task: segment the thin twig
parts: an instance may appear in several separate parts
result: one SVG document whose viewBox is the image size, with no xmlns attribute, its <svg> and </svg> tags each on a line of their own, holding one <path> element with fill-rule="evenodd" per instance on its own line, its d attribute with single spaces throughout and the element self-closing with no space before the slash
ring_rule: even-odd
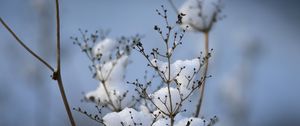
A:
<svg viewBox="0 0 300 126">
<path fill-rule="evenodd" d="M 116 106 L 114 105 L 112 100 L 110 96 L 110 94 L 108 90 L 105 82 L 107 81 L 103 81 L 102 84 L 105 90 L 105 92 L 108 98 L 108 104 L 112 104 L 111 105 L 115 112 L 116 111 L 120 111 L 116 108 L 118 107 L 114 107 Z"/>
<path fill-rule="evenodd" d="M 85 111 L 83 111 L 79 108 L 77 109 L 73 108 L 73 110 L 85 115 L 86 116 L 91 119 L 103 125 L 103 126 L 107 126 L 106 125 L 103 121 L 102 117 L 99 117 L 96 113 L 96 115 L 89 114 Z"/>
<path fill-rule="evenodd" d="M 57 41 L 56 39 L 57 47 L 57 51 L 56 49 L 57 57 L 57 71 L 60 71 L 61 67 L 60 58 L 61 60 L 60 55 L 61 57 L 60 52 L 60 22 L 59 7 L 59 0 L 56 0 L 56 37 Z"/>
<path fill-rule="evenodd" d="M 10 32 L 20 45 L 24 48 L 32 55 L 42 63 L 49 69 L 53 72 L 54 72 L 54 68 L 49 64 L 42 58 L 33 51 L 25 44 L 24 43 L 13 31 L 2 19 L 1 17 L 0 20 L 3 26 Z"/>
<path fill-rule="evenodd" d="M 208 59 L 209 51 L 208 53 L 209 47 L 209 34 L 208 32 L 204 32 L 205 40 L 204 47 L 205 47 L 204 51 L 205 49 L 205 59 L 206 57 L 205 62 L 203 76 L 203 83 L 200 88 L 200 95 L 198 103 L 196 107 L 196 110 L 195 117 L 199 117 L 199 116 L 201 109 L 202 103 L 204 96 L 204 92 L 206 79 L 208 68 L 209 61 Z"/>
<path fill-rule="evenodd" d="M 26 49 L 27 51 L 41 62 L 48 68 L 53 72 L 53 74 L 52 79 L 57 81 L 59 88 L 64 104 L 66 110 L 71 124 L 72 126 L 76 126 L 75 122 L 72 115 L 64 89 L 63 83 L 61 75 L 61 65 L 60 61 L 61 57 L 60 52 L 60 25 L 59 6 L 59 2 L 60 1 L 56 0 L 56 12 L 57 34 L 57 51 L 56 49 L 57 55 L 57 66 L 56 70 L 47 62 L 44 60 L 30 49 L 29 47 L 25 45 L 23 41 L 20 40 L 18 36 L 14 33 L 6 23 L 0 17 L 0 20 L 4 27 L 10 32 L 20 45 Z"/>
</svg>

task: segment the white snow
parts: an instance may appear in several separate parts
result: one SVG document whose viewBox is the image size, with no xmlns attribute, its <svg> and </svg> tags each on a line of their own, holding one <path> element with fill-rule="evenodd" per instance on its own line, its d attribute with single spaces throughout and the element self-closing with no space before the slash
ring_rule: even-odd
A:
<svg viewBox="0 0 300 126">
<path fill-rule="evenodd" d="M 181 115 L 182 114 L 177 114 L 175 118 L 175 123 L 174 123 L 175 125 L 173 126 L 186 126 L 189 120 L 190 124 L 189 126 L 207 126 L 208 122 L 204 123 L 204 120 L 200 118 L 196 118 L 192 117 L 188 118 Z M 161 118 L 157 120 L 153 125 L 154 126 L 170 126 L 170 119 L 168 118 Z"/>
<path fill-rule="evenodd" d="M 194 78 L 192 78 L 195 71 L 196 70 L 198 70 L 200 66 L 200 59 L 196 58 L 195 59 L 189 60 L 178 60 L 171 64 L 171 78 L 175 78 L 181 85 L 179 86 L 182 93 L 188 93 L 189 89 L 190 91 L 193 85 L 192 81 L 193 83 Z M 158 67 L 159 71 L 164 71 L 165 76 L 168 77 L 168 73 L 166 68 L 168 63 L 167 62 L 163 62 L 156 59 L 154 59 L 151 61 L 153 65 Z M 189 80 L 188 78 L 189 76 L 191 81 L 189 84 Z M 183 68 L 181 72 L 180 73 L 181 68 Z M 178 73 L 178 77 L 177 75 Z"/>
<path fill-rule="evenodd" d="M 136 99 L 139 96 L 136 94 L 132 85 L 129 85 L 124 82 L 124 78 L 126 70 L 126 65 L 127 67 L 129 60 L 129 56 L 126 54 L 120 56 L 122 57 L 118 58 L 109 59 L 111 58 L 109 58 L 112 53 L 116 52 L 117 51 L 113 49 L 119 45 L 116 41 L 112 39 L 107 38 L 97 43 L 93 49 L 93 55 L 95 56 L 99 54 L 103 54 L 101 60 L 105 60 L 105 62 L 102 62 L 98 64 L 96 64 L 96 78 L 100 81 L 97 89 L 93 91 L 87 93 L 85 97 L 88 99 L 95 99 L 95 102 L 101 101 L 100 102 L 99 104 L 106 104 L 109 102 L 109 98 L 107 93 L 106 92 L 105 87 L 102 81 L 104 81 L 111 100 L 114 106 L 119 109 L 122 109 L 126 107 L 130 106 L 134 104 L 133 99 L 133 95 Z M 124 94 L 126 94 L 126 97 L 123 97 Z"/>
<path fill-rule="evenodd" d="M 191 117 L 192 118 L 186 118 L 182 119 L 179 121 L 178 122 L 175 126 L 186 126 L 188 122 L 189 123 L 191 124 L 188 126 L 203 126 L 207 126 L 207 124 L 205 125 L 204 120 L 203 119 Z"/>
<path fill-rule="evenodd" d="M 100 41 L 96 43 L 94 47 L 92 48 L 93 56 L 96 57 L 101 54 L 102 55 L 101 60 L 107 61 L 108 59 L 109 61 L 109 58 L 114 49 L 118 46 L 118 42 L 116 40 L 108 38 L 104 38 L 106 39 Z"/>
<path fill-rule="evenodd" d="M 213 16 L 218 10 L 216 6 L 221 3 L 217 0 L 186 0 L 186 1 L 181 7 L 179 10 L 180 13 L 186 14 L 182 19 L 182 27 L 184 28 L 187 26 L 189 26 L 188 30 L 195 31 L 201 31 L 205 29 L 209 28 L 209 24 L 213 21 Z"/>
<path fill-rule="evenodd" d="M 132 125 L 130 126 L 135 126 L 135 123 L 139 125 L 146 126 L 150 126 L 150 123 L 151 125 L 153 119 L 152 115 L 147 113 L 135 111 L 137 110 L 130 108 L 124 108 L 122 111 L 118 112 L 112 112 L 108 114 L 103 117 L 104 123 L 109 126 L 122 126 L 121 122 L 126 126 Z"/>
<path fill-rule="evenodd" d="M 125 73 L 126 67 L 128 64 L 128 58 L 130 58 L 126 55 L 123 55 L 121 58 L 112 60 L 107 62 L 103 64 L 98 64 L 96 65 L 97 69 L 97 79 L 102 80 L 106 79 L 107 77 L 107 81 L 111 84 L 109 85 L 119 85 L 118 83 L 122 82 Z M 114 64 L 116 65 L 113 65 Z"/>
<path fill-rule="evenodd" d="M 111 39 L 105 39 L 101 42 L 97 43 L 93 49 L 93 55 L 96 56 L 102 54 L 102 60 L 107 60 L 102 63 L 96 64 L 96 78 L 100 81 L 97 89 L 86 94 L 86 98 L 94 98 L 96 103 L 99 99 L 101 104 L 107 104 L 111 100 L 114 106 L 123 111 L 118 112 L 111 112 L 104 116 L 104 123 L 107 125 L 121 126 L 122 125 L 132 125 L 136 124 L 149 125 L 152 123 L 154 117 L 149 111 L 147 107 L 143 105 L 139 106 L 140 111 L 138 112 L 131 108 L 126 108 L 131 106 L 136 102 L 132 100 L 132 96 L 137 98 L 138 94 L 134 90 L 133 86 L 124 83 L 124 76 L 129 57 L 126 53 L 119 58 L 115 58 L 111 59 L 109 58 L 113 51 L 117 46 L 117 42 Z M 171 110 L 171 103 L 173 113 L 179 107 L 178 111 L 180 111 L 182 106 L 178 107 L 181 101 L 181 98 L 185 98 L 192 89 L 194 79 L 193 74 L 199 69 L 200 65 L 200 59 L 196 58 L 191 60 L 178 60 L 171 64 L 170 65 L 170 74 L 171 84 L 170 88 L 166 87 L 166 86 L 158 90 L 151 94 L 149 94 L 155 104 L 158 108 L 154 113 L 158 114 L 159 111 L 169 114 Z M 176 126 L 185 125 L 188 121 L 192 119 L 191 126 L 195 126 L 201 124 L 201 119 L 195 118 L 186 118 L 181 116 L 181 114 L 177 114 L 175 118 L 175 122 Z M 168 73 L 168 63 L 154 59 L 151 61 L 154 66 L 157 66 L 159 71 L 162 71 L 166 79 L 169 79 Z M 158 119 L 154 124 L 154 126 L 160 126 L 165 125 L 170 123 L 170 121 L 166 115 L 161 114 L 157 119 Z M 109 99 L 105 89 L 105 87 L 101 80 L 105 80 L 105 84 L 111 98 Z M 169 90 L 170 91 L 171 97 L 172 102 L 170 102 Z M 126 97 L 122 97 L 124 93 L 128 93 Z M 180 85 L 175 85 L 175 79 L 179 84 Z M 169 48 L 168 52 L 170 53 L 173 51 Z M 120 102 L 121 97 L 123 100 Z M 187 103 L 186 101 L 181 104 Z M 114 108 L 109 105 L 112 109 Z"/>
<path fill-rule="evenodd" d="M 164 112 L 165 113 L 171 113 L 168 111 L 171 111 L 171 107 L 169 97 L 168 89 L 169 88 L 165 87 L 155 92 L 153 96 L 154 96 L 153 100 L 155 104 L 159 109 L 160 110 Z M 177 109 L 179 102 L 180 104 L 181 98 L 180 100 L 180 95 L 177 89 L 175 88 L 170 87 L 170 91 L 172 103 L 172 111 L 174 111 L 176 107 Z"/>
</svg>

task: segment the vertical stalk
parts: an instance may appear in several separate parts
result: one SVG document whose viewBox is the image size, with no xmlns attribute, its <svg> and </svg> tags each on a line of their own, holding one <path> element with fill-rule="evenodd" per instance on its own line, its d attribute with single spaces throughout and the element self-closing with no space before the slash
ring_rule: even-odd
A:
<svg viewBox="0 0 300 126">
<path fill-rule="evenodd" d="M 57 76 L 58 76 L 57 81 L 61 95 L 61 96 L 63 100 L 64 105 L 68 115 L 69 119 L 70 122 L 72 126 L 76 126 L 74 119 L 72 115 L 71 110 L 69 106 L 69 104 L 65 93 L 62 79 L 60 71 L 59 73 L 58 71 Z"/>
<path fill-rule="evenodd" d="M 57 43 L 56 49 L 56 53 L 57 65 L 56 70 L 46 61 L 29 48 L 10 28 L 2 19 L 0 16 L 0 21 L 3 26 L 10 32 L 20 45 L 24 48 L 33 56 L 46 66 L 52 73 L 53 71 L 52 79 L 57 81 L 63 102 L 67 113 L 71 124 L 72 126 L 76 126 L 74 119 L 72 115 L 66 95 L 63 84 L 61 73 L 61 63 L 60 44 L 60 25 L 59 6 L 59 0 L 56 0 L 56 26 L 57 24 L 56 29 L 56 45 Z"/>
<path fill-rule="evenodd" d="M 173 115 L 171 115 L 170 122 L 171 120 L 171 124 L 169 125 L 174 126 L 174 122 L 175 122 Z"/>
<path fill-rule="evenodd" d="M 170 122 L 171 126 L 175 125 L 174 124 L 174 117 L 173 108 L 172 101 L 172 97 L 170 89 L 171 79 L 171 52 L 169 52 L 169 40 L 172 28 L 169 26 L 168 21 L 165 15 L 166 26 L 167 24 L 168 32 L 166 38 L 166 40 L 164 40 L 166 45 L 166 57 L 168 61 L 168 77 L 166 78 L 166 82 L 168 90 L 169 102 L 170 102 L 169 115 L 168 115 L 170 118 Z"/>
<path fill-rule="evenodd" d="M 197 107 L 195 115 L 195 117 L 199 117 L 199 115 L 201 111 L 202 102 L 204 97 L 204 92 L 206 79 L 208 68 L 209 60 L 208 62 L 209 46 L 209 32 L 207 31 L 205 32 L 204 33 L 204 38 L 205 40 L 204 45 L 204 49 L 205 61 L 204 66 L 203 77 L 202 75 L 203 79 L 204 79 L 202 84 L 200 88 L 200 95 L 198 103 L 196 107 Z M 200 77 L 201 79 L 201 76 Z"/>
<path fill-rule="evenodd" d="M 105 90 L 105 92 L 107 95 L 109 101 L 108 101 L 110 105 L 111 103 L 111 105 L 114 110 L 115 111 L 119 111 L 121 110 L 117 109 L 118 108 L 114 106 L 116 105 L 114 105 L 109 93 L 106 85 L 105 81 L 102 81 L 103 86 Z"/>
<path fill-rule="evenodd" d="M 170 90 L 171 78 L 170 73 L 171 75 L 171 67 L 170 69 L 171 65 L 170 56 L 168 56 L 168 75 L 169 73 L 167 82 L 168 92 L 170 104 L 170 114 L 173 115 L 173 109 L 172 100 L 172 96 Z"/>
<path fill-rule="evenodd" d="M 172 97 L 170 89 L 171 79 L 171 55 L 169 51 L 169 39 L 171 31 L 171 29 L 169 29 L 167 39 L 166 43 L 165 41 L 167 53 L 166 54 L 168 62 L 168 72 L 167 85 L 169 98 L 170 106 L 170 113 L 169 111 L 170 122 L 171 126 L 175 125 L 174 124 L 174 117 L 173 108 L 172 101 Z M 168 26 L 168 23 L 167 24 Z"/>
<path fill-rule="evenodd" d="M 56 39 L 57 47 L 56 51 L 57 61 L 57 69 L 53 74 L 53 79 L 57 81 L 63 102 L 69 118 L 69 120 L 72 126 L 76 126 L 74 119 L 72 115 L 71 110 L 69 106 L 69 105 L 65 92 L 61 75 L 61 65 L 60 42 L 60 23 L 59 6 L 59 0 L 56 0 L 56 33 L 57 41 Z"/>
<path fill-rule="evenodd" d="M 169 54 L 168 49 L 169 51 L 169 46 L 167 41 L 166 43 L 167 51 L 168 67 L 168 74 L 167 85 L 169 98 L 170 106 L 170 114 L 169 112 L 170 116 L 169 114 L 171 125 L 172 126 L 174 125 L 174 118 L 173 114 L 174 116 L 173 109 L 172 100 L 172 96 L 170 91 L 171 77 L 171 54 Z"/>
<path fill-rule="evenodd" d="M 57 47 L 56 51 L 57 55 L 56 53 L 57 59 L 57 71 L 60 71 L 61 67 L 60 58 L 61 60 L 60 55 L 61 57 L 60 52 L 60 22 L 59 7 L 59 0 L 56 0 L 56 39 L 57 39 L 56 41 Z"/>
</svg>

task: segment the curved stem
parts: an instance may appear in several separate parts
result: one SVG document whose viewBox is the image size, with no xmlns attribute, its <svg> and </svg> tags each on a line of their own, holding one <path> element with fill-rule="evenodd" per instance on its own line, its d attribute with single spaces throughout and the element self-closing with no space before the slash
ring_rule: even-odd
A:
<svg viewBox="0 0 300 126">
<path fill-rule="evenodd" d="M 72 115 L 72 114 L 67 98 L 65 93 L 62 79 L 60 70 L 58 73 L 57 71 L 57 81 L 61 95 L 61 96 L 63 100 L 64 105 L 68 115 L 69 119 L 70 122 L 72 126 L 76 126 L 74 119 Z"/>
<path fill-rule="evenodd" d="M 59 6 L 59 0 L 56 0 L 56 20 L 57 28 L 56 26 L 57 38 L 57 42 L 56 40 L 57 46 L 56 54 L 57 58 L 57 66 L 56 70 L 47 62 L 30 49 L 27 45 L 23 44 L 25 43 L 19 39 L 19 38 L 1 18 L 0 17 L 0 21 L 5 28 L 10 32 L 20 45 L 24 48 L 32 55 L 41 62 L 48 68 L 53 72 L 52 79 L 57 81 L 63 102 L 67 113 L 71 124 L 72 126 L 76 126 L 74 119 L 72 115 L 70 107 L 64 89 L 61 73 L 61 63 L 60 44 L 60 25 Z"/>
<path fill-rule="evenodd" d="M 197 108 L 196 110 L 195 117 L 199 117 L 199 115 L 201 111 L 202 102 L 204 97 L 204 92 L 206 79 L 208 68 L 209 61 L 208 58 L 209 51 L 208 53 L 209 47 L 209 32 L 204 32 L 205 39 L 204 48 L 205 46 L 204 51 L 205 59 L 204 70 L 202 78 L 203 76 L 203 82 L 200 88 L 200 95 L 198 103 L 196 107 Z"/>
<path fill-rule="evenodd" d="M 33 51 L 25 44 L 24 43 L 13 31 L 2 19 L 1 17 L 0 20 L 0 21 L 5 28 L 10 32 L 20 45 L 28 51 L 28 52 L 42 63 L 49 69 L 53 72 L 54 72 L 54 68 L 46 61 L 38 55 Z"/>
</svg>

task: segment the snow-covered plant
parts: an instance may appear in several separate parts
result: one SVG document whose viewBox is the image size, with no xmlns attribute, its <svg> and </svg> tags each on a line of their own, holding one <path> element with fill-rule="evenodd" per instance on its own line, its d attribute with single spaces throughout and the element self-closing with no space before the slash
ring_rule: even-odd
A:
<svg viewBox="0 0 300 126">
<path fill-rule="evenodd" d="M 78 45 L 81 49 L 88 57 L 92 64 L 89 68 L 93 74 L 93 77 L 99 81 L 99 85 L 97 89 L 93 91 L 89 92 L 85 95 L 85 100 L 90 101 L 102 106 L 106 106 L 113 111 L 120 111 L 126 107 L 131 107 L 135 105 L 137 97 L 131 87 L 124 82 L 125 71 L 127 66 L 129 62 L 129 56 L 131 52 L 131 48 L 132 44 L 129 38 L 122 37 L 116 40 L 111 38 L 105 37 L 101 33 L 97 31 L 89 35 L 87 30 L 85 31 L 79 30 L 82 35 L 80 38 L 76 37 L 72 37 L 74 44 Z"/>
<path fill-rule="evenodd" d="M 214 24 L 218 19 L 219 17 L 220 19 L 219 14 L 221 11 L 221 1 L 219 0 L 186 0 L 186 1 L 181 7 L 179 10 L 179 13 L 183 13 L 185 15 L 182 19 L 182 24 L 180 24 L 184 27 L 188 26 L 191 28 L 188 30 L 199 32 L 206 32 L 210 31 Z"/>
<path fill-rule="evenodd" d="M 200 32 L 204 34 L 204 53 L 205 57 L 210 55 L 209 49 L 210 51 L 209 44 L 209 34 L 214 24 L 219 20 L 225 17 L 220 15 L 223 6 L 221 0 L 186 0 L 179 10 L 176 8 L 172 0 L 168 0 L 180 18 L 180 22 L 179 23 L 182 28 L 189 27 L 188 31 L 199 32 Z M 204 65 L 204 69 L 200 77 L 204 77 L 204 79 L 203 83 L 200 88 L 200 95 L 197 106 L 196 112 L 196 116 L 197 118 L 200 114 L 201 110 L 202 102 L 204 98 L 204 91 L 206 82 L 205 77 L 207 76 L 209 63 L 207 59 Z"/>
<path fill-rule="evenodd" d="M 181 22 L 183 14 L 179 14 L 176 23 L 172 24 L 169 21 L 166 10 L 163 5 L 161 10 L 156 10 L 159 16 L 163 18 L 167 29 L 163 29 L 155 24 L 154 29 L 162 39 L 163 48 L 154 48 L 149 52 L 147 52 L 141 41 L 140 37 L 135 37 L 131 39 L 122 38 L 118 40 L 104 37 L 98 41 L 99 36 L 97 31 L 89 36 L 87 36 L 87 31 L 81 31 L 82 38 L 72 37 L 74 44 L 78 45 L 81 49 L 88 57 L 92 62 L 90 68 L 93 73 L 95 79 L 99 80 L 99 85 L 97 89 L 86 94 L 84 99 L 96 103 L 99 114 L 93 115 L 88 113 L 80 108 L 73 109 L 82 113 L 104 125 L 115 126 L 127 126 L 131 125 L 154 126 L 162 126 L 166 125 L 175 126 L 208 126 L 215 123 L 216 117 L 208 121 L 197 117 L 195 113 L 187 113 L 188 118 L 182 115 L 184 113 L 192 106 L 191 101 L 195 91 L 198 90 L 208 76 L 204 76 L 197 78 L 200 71 L 211 55 L 201 56 L 188 60 L 175 60 L 173 57 L 174 53 L 182 43 L 185 32 L 188 28 L 181 30 L 175 26 Z M 127 80 L 127 84 L 124 84 L 124 75 L 131 49 L 137 50 L 148 62 L 147 66 L 151 68 L 157 76 L 153 76 L 150 80 L 145 79 L 145 83 L 137 79 L 131 82 Z M 102 108 L 108 108 L 112 111 L 102 116 Z M 161 81 L 152 81 L 156 77 Z M 159 88 L 153 89 L 154 85 Z"/>
<path fill-rule="evenodd" d="M 122 37 L 117 39 L 109 38 L 102 32 L 97 32 L 88 35 L 88 31 L 80 30 L 82 37 L 71 37 L 75 45 L 79 46 L 81 51 L 85 53 L 91 62 L 90 70 L 94 78 L 98 80 L 99 85 L 97 89 L 88 93 L 84 96 L 85 100 L 95 103 L 97 108 L 98 114 L 93 115 L 80 108 L 73 109 L 104 125 L 113 126 L 130 126 L 134 125 L 151 126 L 212 126 L 217 120 L 216 116 L 208 120 L 198 117 L 200 110 L 203 97 L 205 81 L 207 77 L 208 61 L 210 54 L 208 47 L 208 33 L 215 22 L 220 9 L 219 4 L 207 4 L 201 0 L 189 0 L 183 6 L 181 11 L 177 12 L 178 18 L 175 25 L 170 23 L 167 15 L 167 11 L 163 5 L 161 10 L 156 10 L 159 16 L 163 18 L 165 22 L 165 27 L 154 26 L 154 30 L 160 34 L 164 48 L 153 48 L 151 52 L 147 52 L 139 36 L 130 38 Z M 52 72 L 52 79 L 57 81 L 66 111 L 72 126 L 76 126 L 64 89 L 61 73 L 60 21 L 59 8 L 59 0 L 55 0 L 56 10 L 56 67 L 54 67 L 33 51 L 25 44 L 0 17 L 1 24 L 9 31 L 21 46 L 42 63 Z M 200 56 L 189 60 L 175 60 L 173 56 L 175 51 L 181 45 L 185 32 L 189 29 L 205 33 L 205 45 L 204 56 Z M 125 71 L 129 61 L 129 57 L 133 48 L 141 53 L 148 62 L 148 66 L 156 73 L 161 83 L 152 81 L 154 77 L 144 83 L 137 79 L 132 82 L 128 81 L 125 84 Z M 201 89 L 200 101 L 196 108 L 196 112 L 183 115 L 187 110 L 193 108 L 189 104 L 193 99 L 194 92 L 198 89 Z M 182 32 L 176 29 L 177 23 L 183 27 Z M 103 114 L 102 109 L 104 108 L 111 111 Z M 153 85 L 157 86 L 157 89 L 149 89 Z M 199 75 L 202 68 L 204 68 L 203 73 Z M 189 109 L 184 106 L 188 105 Z"/>
<path fill-rule="evenodd" d="M 152 68 L 159 76 L 160 79 L 163 83 L 163 87 L 153 92 L 149 92 L 146 85 L 153 83 L 151 82 L 144 84 L 137 80 L 130 83 L 136 86 L 136 90 L 142 98 L 146 98 L 147 102 L 154 104 L 154 108 L 146 107 L 150 113 L 154 110 L 153 114 L 154 118 L 153 125 L 172 125 L 185 124 L 182 122 L 180 122 L 181 118 L 176 119 L 177 116 L 191 108 L 184 108 L 184 104 L 188 104 L 192 100 L 191 97 L 195 90 L 199 89 L 203 82 L 208 76 L 204 76 L 200 78 L 196 78 L 196 76 L 199 72 L 203 65 L 208 59 L 211 56 L 209 55 L 202 57 L 196 57 L 195 59 L 187 60 L 175 60 L 174 62 L 173 55 L 175 50 L 182 44 L 182 40 L 184 36 L 186 29 L 188 29 L 188 26 L 180 32 L 176 31 L 176 24 L 170 24 L 167 14 L 167 10 L 162 5 L 162 10 L 156 10 L 159 16 L 160 16 L 164 19 L 166 27 L 166 31 L 159 26 L 154 26 L 154 30 L 158 32 L 163 41 L 164 49 L 153 48 L 151 52 L 147 53 L 145 48 L 140 40 L 134 41 L 134 49 L 140 52 L 145 58 L 148 62 L 148 66 Z M 176 23 L 180 23 L 183 15 L 179 14 L 178 19 Z M 185 119 L 186 121 L 185 125 L 188 125 L 188 120 L 190 119 Z M 195 115 L 189 115 L 193 117 Z M 203 123 L 204 121 L 200 122 Z"/>
</svg>

